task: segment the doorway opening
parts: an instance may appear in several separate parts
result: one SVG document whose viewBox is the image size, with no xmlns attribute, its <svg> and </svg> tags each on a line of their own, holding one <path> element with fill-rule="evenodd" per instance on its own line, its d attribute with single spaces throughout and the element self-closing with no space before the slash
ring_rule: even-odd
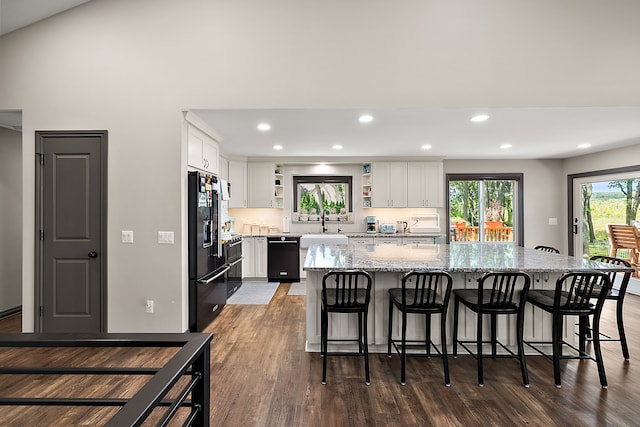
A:
<svg viewBox="0 0 640 427">
<path fill-rule="evenodd" d="M 22 194 L 23 190 L 22 173 L 22 110 L 0 110 L 0 274 L 0 318 L 12 316 L 21 312 L 22 304 L 22 271 L 23 259 L 22 255 L 23 227 Z"/>
</svg>

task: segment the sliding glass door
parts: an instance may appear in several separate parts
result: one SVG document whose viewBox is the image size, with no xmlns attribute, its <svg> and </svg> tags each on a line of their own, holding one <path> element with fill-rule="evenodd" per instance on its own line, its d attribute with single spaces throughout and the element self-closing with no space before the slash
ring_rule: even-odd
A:
<svg viewBox="0 0 640 427">
<path fill-rule="evenodd" d="M 574 256 L 587 258 L 594 255 L 610 255 L 610 245 L 607 234 L 607 224 L 636 224 L 640 218 L 640 171 L 633 172 L 577 178 L 573 180 L 573 211 L 574 215 L 572 227 Z M 628 250 L 620 250 L 617 256 L 628 258 Z"/>
<path fill-rule="evenodd" d="M 494 175 L 488 176 L 472 174 L 468 175 L 451 175 L 447 177 L 448 185 L 448 215 L 450 227 L 449 243 L 464 242 L 496 242 L 517 244 L 521 241 L 519 229 L 521 222 L 517 219 L 520 212 L 521 175 Z"/>
</svg>

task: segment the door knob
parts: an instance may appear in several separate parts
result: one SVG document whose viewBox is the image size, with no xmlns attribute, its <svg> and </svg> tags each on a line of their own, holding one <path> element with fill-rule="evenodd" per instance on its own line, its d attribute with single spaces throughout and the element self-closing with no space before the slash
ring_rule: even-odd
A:
<svg viewBox="0 0 640 427">
<path fill-rule="evenodd" d="M 93 251 L 92 251 L 88 253 L 88 257 L 93 258 L 97 257 L 97 252 Z"/>
</svg>

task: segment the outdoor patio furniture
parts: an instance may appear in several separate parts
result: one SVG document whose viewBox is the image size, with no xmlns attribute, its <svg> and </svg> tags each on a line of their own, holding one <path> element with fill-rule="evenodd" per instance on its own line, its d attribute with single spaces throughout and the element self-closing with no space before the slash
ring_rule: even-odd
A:
<svg viewBox="0 0 640 427">
<path fill-rule="evenodd" d="M 484 229 L 485 241 L 512 241 L 512 227 L 505 227 L 501 221 L 486 221 L 484 224 Z"/>
<path fill-rule="evenodd" d="M 607 233 L 610 244 L 610 257 L 623 258 L 616 253 L 620 249 L 629 249 L 629 263 L 637 270 L 634 274 L 635 277 L 639 277 L 640 231 L 636 226 L 624 224 L 607 224 Z"/>
</svg>

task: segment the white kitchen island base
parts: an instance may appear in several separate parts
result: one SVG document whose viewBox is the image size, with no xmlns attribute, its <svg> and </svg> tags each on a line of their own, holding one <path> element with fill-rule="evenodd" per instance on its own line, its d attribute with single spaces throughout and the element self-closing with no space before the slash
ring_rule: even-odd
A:
<svg viewBox="0 0 640 427">
<path fill-rule="evenodd" d="M 391 250 L 383 245 L 347 246 L 318 245 L 310 248 L 306 258 L 304 267 L 307 272 L 306 352 L 320 352 L 320 318 L 322 278 L 325 272 L 334 269 L 361 269 L 371 273 L 373 284 L 368 320 L 369 351 L 373 353 L 387 353 L 389 288 L 401 287 L 402 276 L 409 270 L 446 270 L 454 277 L 453 289 L 477 288 L 477 279 L 487 271 L 502 270 L 523 271 L 529 274 L 532 280 L 531 289 L 554 289 L 557 278 L 566 271 L 590 269 L 608 270 L 611 265 L 503 244 L 464 243 L 451 245 L 428 245 L 394 246 Z M 527 305 L 525 309 L 525 320 L 524 341 L 551 341 L 551 315 Z M 329 339 L 358 339 L 357 316 L 346 314 L 329 314 Z M 516 352 L 516 316 L 498 316 L 498 340 Z M 460 306 L 458 340 L 475 340 L 476 330 L 476 314 Z M 424 316 L 409 314 L 407 322 L 407 339 L 425 339 Z M 452 294 L 447 315 L 447 345 L 450 355 L 453 347 L 453 307 L 454 299 Z M 567 318 L 564 324 L 564 341 L 577 345 L 576 324 Z M 438 315 L 434 315 L 431 324 L 431 337 L 434 344 L 440 345 L 440 324 Z M 345 343 L 329 343 L 329 351 L 357 351 L 357 344 Z M 394 320 L 393 338 L 400 338 L 400 323 L 397 316 Z M 489 322 L 485 321 L 484 339 L 489 340 Z M 538 354 L 526 345 L 524 350 L 529 354 Z M 459 346 L 459 353 L 464 355 L 464 350 Z M 394 309 L 394 317 L 399 313 Z"/>
</svg>

